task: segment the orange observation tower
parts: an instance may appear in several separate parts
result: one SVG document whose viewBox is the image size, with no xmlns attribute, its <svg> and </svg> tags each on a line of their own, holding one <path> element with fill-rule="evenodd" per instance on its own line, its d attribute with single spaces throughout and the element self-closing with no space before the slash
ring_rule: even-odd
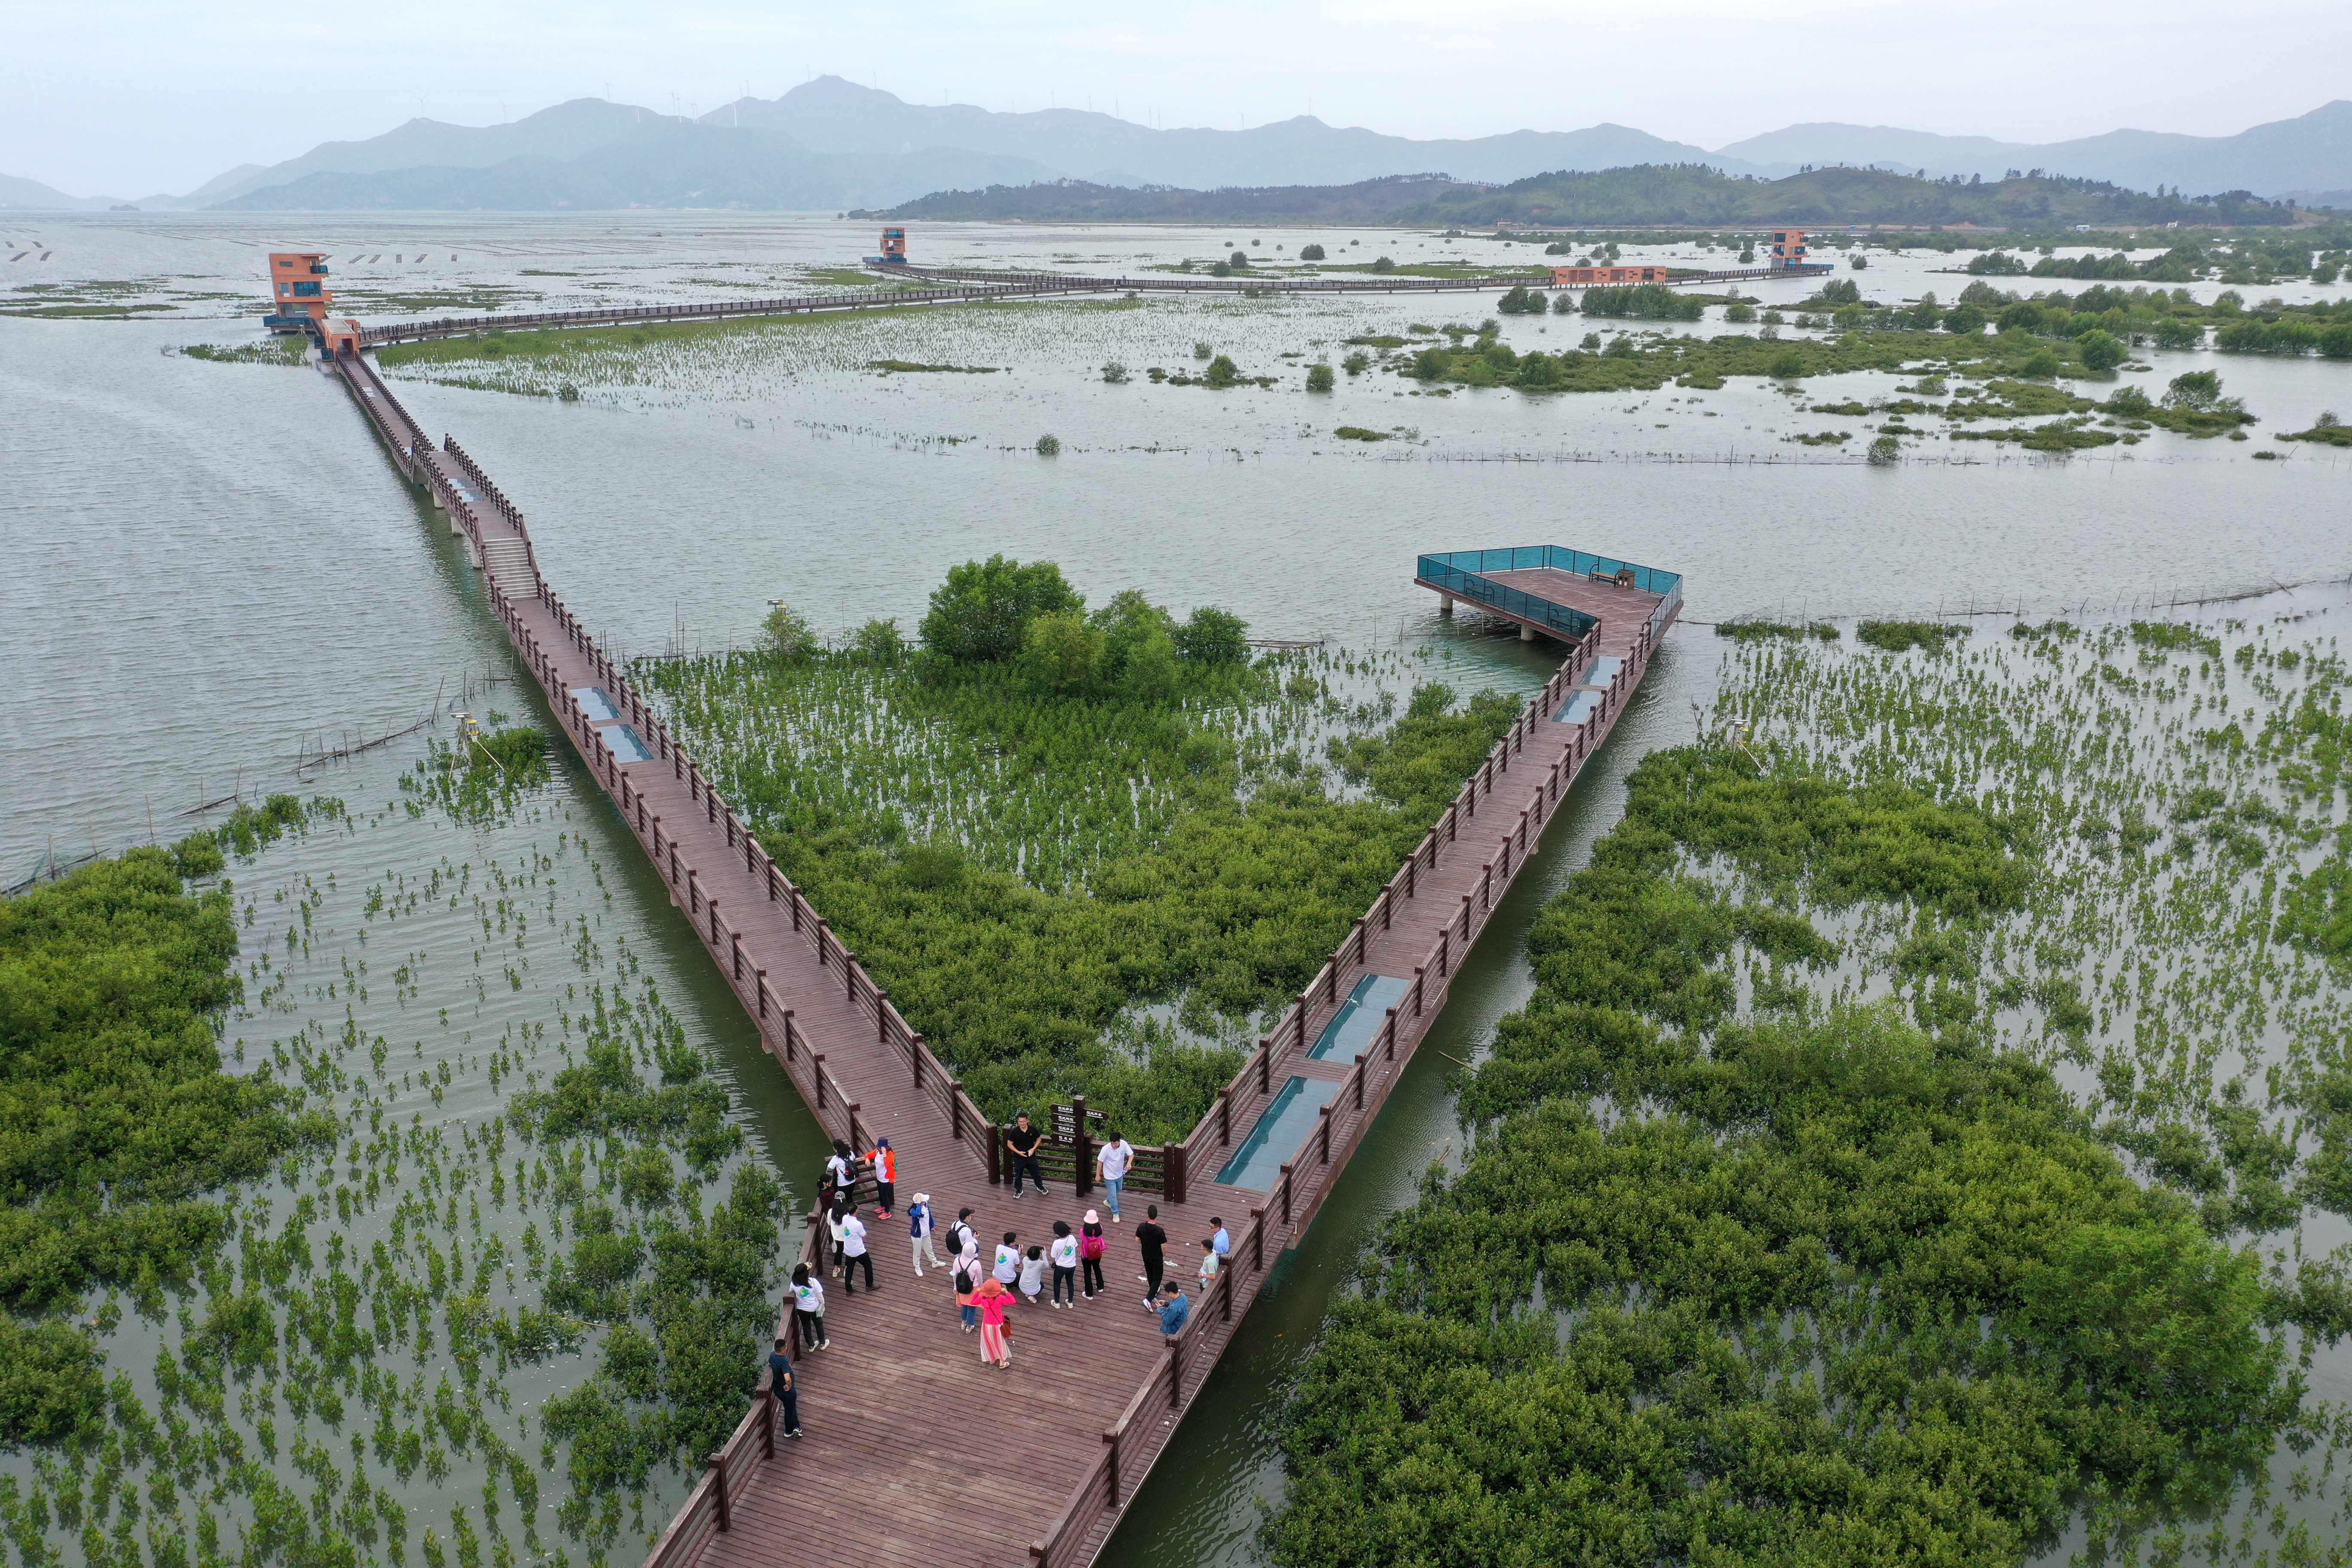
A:
<svg viewBox="0 0 2352 1568">
<path fill-rule="evenodd" d="M 272 298 L 272 310 L 262 318 L 264 325 L 276 332 L 317 332 L 325 321 L 331 302 L 325 253 L 271 253 L 268 258 Z"/>
</svg>

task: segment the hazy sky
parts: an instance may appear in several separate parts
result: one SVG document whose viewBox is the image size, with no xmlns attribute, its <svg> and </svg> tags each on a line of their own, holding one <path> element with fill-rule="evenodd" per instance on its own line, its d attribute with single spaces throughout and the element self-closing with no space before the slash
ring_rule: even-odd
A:
<svg viewBox="0 0 2352 1568">
<path fill-rule="evenodd" d="M 580 95 L 703 110 L 749 91 L 768 98 L 827 69 L 919 102 L 962 101 L 1003 110 L 1075 103 L 1164 125 L 1239 126 L 1301 113 L 1409 136 L 1463 136 L 1614 121 L 1709 147 L 1796 121 L 1840 121 L 2042 142 L 2128 126 L 2222 135 L 2352 94 L 2352 9 L 2341 0 L 1977 0 L 1969 5 L 1822 0 L 1794 7 L 1719 0 L 1569 5 L 1511 0 L 1191 0 L 1163 7 L 891 0 L 870 4 L 676 0 L 655 4 L 298 0 L 0 0 L 0 172 L 42 180 L 75 195 L 182 192 L 236 163 L 280 161 L 325 140 L 367 138 L 415 115 L 483 124 Z"/>
</svg>

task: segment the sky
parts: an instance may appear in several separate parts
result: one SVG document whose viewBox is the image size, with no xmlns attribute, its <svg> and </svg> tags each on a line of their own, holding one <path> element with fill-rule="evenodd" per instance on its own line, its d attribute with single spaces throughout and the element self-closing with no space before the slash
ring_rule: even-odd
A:
<svg viewBox="0 0 2352 1568">
<path fill-rule="evenodd" d="M 572 97 L 604 96 L 663 110 L 706 110 L 747 93 L 770 99 L 826 70 L 921 103 L 966 102 L 998 110 L 1092 106 L 1145 123 L 1241 127 L 1302 113 L 1408 137 L 1467 136 L 1615 122 L 1710 148 L 1793 122 L 1832 121 L 2042 142 L 2125 127 L 2212 135 L 2301 114 L 2352 90 L 2352 7 L 2338 0 L 1977 0 L 1969 5 L 1818 0 L 1800 7 L 1693 0 L 1673 6 L 1501 0 L 1194 0 L 1162 7 L 900 0 L 867 5 L 778 0 L 0 0 L 0 173 L 40 180 L 75 195 L 181 193 L 236 164 L 276 163 L 327 140 L 368 138 L 419 114 L 464 124 L 495 123 Z"/>
</svg>

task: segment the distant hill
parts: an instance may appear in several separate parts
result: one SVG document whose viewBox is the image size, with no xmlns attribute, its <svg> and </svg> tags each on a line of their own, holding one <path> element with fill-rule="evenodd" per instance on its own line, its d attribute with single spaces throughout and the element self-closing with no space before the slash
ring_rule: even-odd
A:
<svg viewBox="0 0 2352 1568">
<path fill-rule="evenodd" d="M 251 191 L 289 185 L 315 174 L 369 174 L 434 168 L 486 169 L 520 157 L 568 162 L 665 123 L 686 123 L 680 119 L 598 99 L 578 99 L 544 109 L 516 121 L 484 127 L 466 127 L 418 117 L 364 142 L 326 142 L 296 158 L 267 166 L 248 165 L 211 181 L 184 198 L 191 206 L 226 205 Z"/>
<path fill-rule="evenodd" d="M 861 202 L 890 202 L 955 181 L 1034 180 L 1046 172 L 1023 160 L 936 148 L 910 154 L 820 154 L 772 132 L 716 126 L 662 117 L 569 160 L 537 154 L 509 158 L 485 166 L 425 165 L 373 173 L 312 173 L 286 184 L 261 186 L 217 205 L 230 211 L 439 210 L 536 211 L 617 209 L 629 207 L 835 210 Z"/>
<path fill-rule="evenodd" d="M 2094 182 L 2042 177 L 1980 183 L 1928 180 L 1875 170 L 1834 167 L 1769 181 L 1728 176 L 1703 165 L 1680 164 L 1548 174 L 1497 186 L 1426 175 L 1325 187 L 1231 188 L 1220 190 L 1123 189 L 1079 182 L 936 193 L 874 216 L 903 220 L 1395 223 L 1420 226 L 1455 225 L 1753 226 L 1778 222 L 1813 226 L 1883 224 L 2043 228 L 2077 224 L 2272 224 L 2295 221 L 2292 209 L 2242 195 L 2211 202 L 2144 195 Z"/>
<path fill-rule="evenodd" d="M 1394 213 L 1392 222 L 1472 224 L 1751 225 L 1779 222 L 1815 226 L 1864 224 L 1934 225 L 2011 228 L 2188 223 L 2243 225 L 2293 223 L 2294 210 L 2239 193 L 2209 200 L 2150 195 L 2099 182 L 2046 176 L 1981 182 L 1927 179 L 1873 169 L 1832 167 L 1769 181 L 1730 178 L 1705 167 L 1682 165 L 1549 174 L 1481 190 L 1454 190 Z"/>
<path fill-rule="evenodd" d="M 39 182 L 0 174 L 0 211 L 104 211 L 120 199 L 102 195 L 84 198 L 74 197 Z"/>
<path fill-rule="evenodd" d="M 2130 130 L 2050 143 L 2031 143 L 1832 123 L 1798 124 L 1718 148 L 1717 156 L 1782 174 L 1805 165 L 1841 163 L 1998 179 L 2011 168 L 2105 181 L 2135 189 L 2178 188 L 2196 195 L 2238 189 L 2277 199 L 2303 191 L 2339 191 L 2352 184 L 2352 101 L 2336 100 L 2299 117 L 2261 124 L 2231 136 L 2207 137 Z"/>
<path fill-rule="evenodd" d="M 1484 191 L 1491 187 L 1464 184 L 1444 174 L 1392 176 L 1342 185 L 1292 185 L 1193 190 L 1160 185 L 1124 187 L 1075 180 L 930 194 L 883 212 L 852 211 L 852 217 L 927 221 L 995 220 L 1042 222 L 1142 222 L 1158 223 L 1310 222 L 1338 224 L 1390 222 L 1399 211 L 1433 203 L 1463 190 Z"/>
<path fill-rule="evenodd" d="M 1718 160 L 1703 149 L 1608 123 L 1571 132 L 1517 132 L 1475 139 L 1419 140 L 1327 124 L 1308 115 L 1242 130 L 1150 128 L 1097 111 L 1060 108 L 1017 113 L 994 112 L 969 105 L 922 106 L 827 75 L 772 100 L 744 99 L 702 116 L 703 124 L 777 130 L 816 153 L 903 153 L 951 147 L 1030 160 L 1059 174 L 1109 185 L 1151 184 L 1181 186 L 1338 184 L 1421 170 L 1445 169 L 1465 179 L 1502 181 L 1557 169 L 1598 169 L 1632 163 Z"/>
</svg>

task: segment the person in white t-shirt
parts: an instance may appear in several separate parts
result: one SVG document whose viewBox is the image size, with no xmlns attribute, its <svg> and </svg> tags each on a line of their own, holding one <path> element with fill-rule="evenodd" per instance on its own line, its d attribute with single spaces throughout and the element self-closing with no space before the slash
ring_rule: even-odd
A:
<svg viewBox="0 0 2352 1568">
<path fill-rule="evenodd" d="M 1058 1310 L 1066 1303 L 1074 1308 L 1077 1303 L 1076 1277 L 1080 1250 L 1078 1239 L 1066 1221 L 1055 1221 L 1054 1227 L 1055 1238 L 1047 1251 L 1052 1268 L 1053 1307 Z"/>
<path fill-rule="evenodd" d="M 845 1213 L 840 1228 L 843 1240 L 843 1281 L 845 1294 L 855 1294 L 852 1274 L 862 1265 L 866 1289 L 870 1291 L 876 1288 L 872 1259 L 867 1248 L 866 1228 L 859 1217 L 857 1209 L 853 1206 Z"/>
<path fill-rule="evenodd" d="M 1097 1152 L 1097 1173 L 1106 1190 L 1107 1203 L 1112 1223 L 1120 1221 L 1120 1202 L 1124 1181 L 1134 1164 L 1135 1152 L 1134 1147 L 1114 1131 L 1110 1131 L 1106 1142 Z"/>
</svg>

